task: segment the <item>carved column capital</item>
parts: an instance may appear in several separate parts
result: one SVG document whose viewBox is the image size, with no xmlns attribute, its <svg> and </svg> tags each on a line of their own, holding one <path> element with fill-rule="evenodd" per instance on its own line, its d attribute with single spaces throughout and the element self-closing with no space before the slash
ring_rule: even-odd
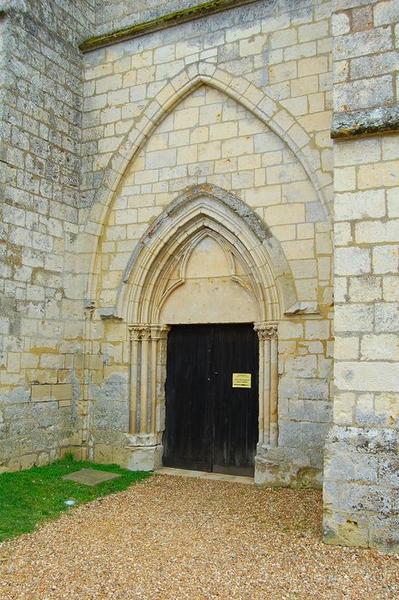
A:
<svg viewBox="0 0 399 600">
<path fill-rule="evenodd" d="M 141 340 L 144 341 L 150 341 L 151 337 L 151 327 L 148 325 L 143 325 L 141 331 Z"/>
<path fill-rule="evenodd" d="M 138 324 L 133 324 L 128 326 L 129 331 L 130 335 L 130 340 L 135 341 L 144 341 L 166 339 L 167 335 L 170 330 L 170 326 L 166 325 L 160 325 Z"/>
<path fill-rule="evenodd" d="M 278 331 L 278 322 L 259 322 L 254 324 L 254 329 L 257 333 L 260 340 L 273 339 L 277 339 Z"/>
<path fill-rule="evenodd" d="M 132 341 L 136 341 L 136 342 L 141 340 L 141 326 L 139 325 L 131 325 L 127 328 L 129 329 L 130 340 Z"/>
<path fill-rule="evenodd" d="M 170 326 L 166 325 L 151 325 L 151 339 L 156 340 L 166 339 L 167 335 L 170 330 Z"/>
</svg>

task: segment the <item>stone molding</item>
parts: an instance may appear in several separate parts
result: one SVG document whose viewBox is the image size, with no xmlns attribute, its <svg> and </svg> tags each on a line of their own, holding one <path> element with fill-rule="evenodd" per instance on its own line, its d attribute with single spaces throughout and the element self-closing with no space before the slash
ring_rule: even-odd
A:
<svg viewBox="0 0 399 600">
<path fill-rule="evenodd" d="M 167 221 L 178 218 L 188 206 L 191 201 L 202 196 L 209 196 L 217 199 L 228 208 L 229 208 L 242 218 L 251 230 L 261 242 L 272 238 L 271 232 L 256 213 L 247 205 L 232 193 L 209 183 L 191 186 L 178 196 L 174 201 L 169 204 L 161 214 L 157 217 L 144 234 L 136 246 L 129 260 L 124 272 L 122 280 L 124 284 L 128 282 L 134 265 L 140 253 L 143 249 L 151 244 L 157 233 L 161 231 Z"/>
<path fill-rule="evenodd" d="M 132 24 L 118 30 L 100 34 L 84 40 L 79 46 L 80 50 L 84 53 L 103 47 L 155 32 L 193 20 L 232 8 L 236 8 L 241 6 L 257 2 L 260 0 L 208 0 L 197 5 L 162 15 L 153 19 L 146 21 Z"/>
<path fill-rule="evenodd" d="M 317 301 L 313 302 L 314 301 L 298 301 L 291 306 L 285 311 L 285 315 L 289 316 L 292 315 L 313 315 L 311 314 L 319 315 L 320 311 L 319 306 Z"/>
<path fill-rule="evenodd" d="M 217 198 L 218 200 L 240 216 L 261 242 L 272 238 L 272 233 L 266 225 L 255 212 L 239 198 L 234 194 L 223 189 L 213 184 L 206 183 L 190 186 L 166 207 L 159 217 L 156 218 L 137 245 L 134 252 L 130 258 L 123 275 L 123 281 L 127 283 L 134 262 L 142 247 L 148 245 L 155 236 L 158 230 L 161 229 L 167 219 L 173 219 L 179 216 L 185 209 L 189 202 L 198 197 L 208 195 Z"/>
<path fill-rule="evenodd" d="M 297 299 L 293 278 L 281 246 L 250 208 L 232 194 L 209 184 L 189 187 L 160 216 L 147 230 L 133 252 L 119 289 L 117 305 L 115 314 L 126 321 L 154 323 L 160 322 L 160 314 L 162 303 L 168 292 L 167 285 L 172 271 L 175 267 L 175 259 L 182 256 L 194 237 L 204 231 L 217 234 L 230 246 L 233 253 L 238 254 L 244 264 L 248 266 L 250 292 L 253 296 L 260 320 L 278 320 L 287 306 L 291 306 Z"/>
<path fill-rule="evenodd" d="M 198 62 L 185 67 L 165 84 L 156 97 L 149 102 L 142 115 L 134 121 L 131 128 L 125 135 L 118 148 L 111 157 L 96 192 L 92 210 L 87 223 L 91 235 L 96 234 L 96 223 L 99 236 L 111 202 L 127 168 L 157 127 L 182 99 L 202 85 L 208 85 L 218 90 L 244 107 L 282 139 L 296 156 L 307 174 L 327 215 L 328 207 L 324 189 L 327 185 L 321 169 L 313 166 L 315 156 L 310 136 L 280 102 L 274 99 L 242 76 L 235 76 L 210 63 Z M 97 213 L 102 204 L 103 210 Z"/>
<path fill-rule="evenodd" d="M 391 107 L 379 107 L 368 110 L 334 113 L 332 119 L 331 138 L 336 139 L 348 139 L 354 137 L 381 134 L 392 132 L 399 131 L 399 105 Z"/>
</svg>

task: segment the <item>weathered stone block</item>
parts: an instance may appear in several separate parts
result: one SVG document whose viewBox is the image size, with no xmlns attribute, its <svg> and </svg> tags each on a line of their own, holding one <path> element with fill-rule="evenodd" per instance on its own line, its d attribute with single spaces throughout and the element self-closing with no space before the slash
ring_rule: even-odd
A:
<svg viewBox="0 0 399 600">
<path fill-rule="evenodd" d="M 128 389 L 126 380 L 119 375 L 115 374 L 105 380 L 101 386 L 93 386 L 92 391 L 92 396 L 95 401 L 94 408 L 94 421 L 96 429 L 108 429 L 114 431 L 128 431 L 129 426 L 128 407 Z"/>
<path fill-rule="evenodd" d="M 369 218 L 382 218 L 385 214 L 385 190 L 367 191 L 342 194 L 337 194 L 335 198 L 335 215 L 337 221 L 359 220 Z"/>
<path fill-rule="evenodd" d="M 394 363 L 376 362 L 363 363 L 349 362 L 341 362 L 336 364 L 335 371 L 335 381 L 338 388 L 342 390 L 373 391 L 399 391 L 399 381 L 397 375 L 397 367 Z"/>
<path fill-rule="evenodd" d="M 397 23 L 399 20 L 399 8 L 395 0 L 385 0 L 387 1 L 377 3 L 373 9 L 374 23 L 376 26 L 385 25 L 391 23 Z"/>
<path fill-rule="evenodd" d="M 348 333 L 355 332 L 370 332 L 373 330 L 374 318 L 374 311 L 372 306 L 365 304 L 356 304 L 352 305 L 341 305 L 337 306 L 335 316 L 335 332 L 344 332 Z"/>
<path fill-rule="evenodd" d="M 370 272 L 371 264 L 371 260 L 370 251 L 364 248 L 352 247 L 350 248 L 337 248 L 335 252 L 335 271 L 337 275 L 362 275 Z"/>
<path fill-rule="evenodd" d="M 367 360 L 388 360 L 399 361 L 399 336 L 392 334 L 382 334 L 380 335 L 364 335 L 361 341 L 361 357 Z"/>
<path fill-rule="evenodd" d="M 349 290 L 348 297 L 351 302 L 370 302 L 382 299 L 382 283 L 381 278 L 368 275 L 369 276 L 357 277 L 351 277 L 349 280 Z"/>
<path fill-rule="evenodd" d="M 382 274 L 391 273 L 389 272 L 396 273 L 399 267 L 399 245 L 386 245 L 382 246 L 374 246 L 372 253 L 372 259 L 373 269 L 374 273 Z"/>
<path fill-rule="evenodd" d="M 399 332 L 399 302 L 384 303 L 380 303 L 376 303 L 375 308 L 375 328 L 376 332 Z"/>
</svg>

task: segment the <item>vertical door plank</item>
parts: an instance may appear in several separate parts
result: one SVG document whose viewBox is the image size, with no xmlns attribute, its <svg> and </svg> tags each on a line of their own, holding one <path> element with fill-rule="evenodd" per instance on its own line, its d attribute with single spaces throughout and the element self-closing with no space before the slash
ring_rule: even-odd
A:
<svg viewBox="0 0 399 600">
<path fill-rule="evenodd" d="M 215 338 L 213 358 L 213 373 L 214 386 L 217 392 L 213 397 L 214 403 L 214 461 L 213 470 L 219 472 L 252 475 L 254 467 L 254 458 L 258 434 L 258 340 L 252 325 L 215 326 Z M 233 388 L 232 381 L 233 373 L 243 373 L 251 375 L 251 388 Z"/>
<path fill-rule="evenodd" d="M 163 462 L 165 466 L 203 470 L 211 470 L 211 441 L 209 405 L 209 389 L 210 385 L 209 368 L 210 363 L 209 342 L 209 328 L 205 326 L 177 326 L 172 328 L 168 336 L 166 394 L 166 424 L 163 442 L 164 446 L 164 453 Z"/>
</svg>

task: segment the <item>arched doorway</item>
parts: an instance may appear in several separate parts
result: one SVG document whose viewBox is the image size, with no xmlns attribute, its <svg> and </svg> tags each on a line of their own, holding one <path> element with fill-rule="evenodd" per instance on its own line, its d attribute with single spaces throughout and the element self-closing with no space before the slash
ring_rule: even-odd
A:
<svg viewBox="0 0 399 600">
<path fill-rule="evenodd" d="M 259 372 L 258 339 L 252 323 L 182 325 L 172 326 L 168 336 L 167 353 L 167 371 L 165 391 L 165 430 L 163 436 L 163 466 L 242 475 L 253 475 L 258 433 L 258 378 Z"/>
<path fill-rule="evenodd" d="M 170 330 L 182 325 L 218 327 L 220 335 L 224 326 L 235 327 L 237 332 L 249 327 L 258 333 L 257 347 L 255 351 L 255 368 L 234 371 L 232 362 L 227 377 L 233 390 L 233 374 L 252 374 L 256 392 L 257 447 L 277 445 L 277 355 L 277 334 L 278 322 L 286 307 L 295 302 L 294 286 L 281 248 L 268 229 L 252 210 L 233 195 L 209 184 L 190 187 L 164 211 L 146 232 L 129 262 L 119 294 L 119 312 L 128 320 L 131 342 L 130 407 L 130 430 L 129 443 L 133 450 L 146 457 L 149 467 L 161 464 L 163 452 L 162 440 L 165 428 L 165 387 L 167 359 L 167 337 Z"/>
</svg>

